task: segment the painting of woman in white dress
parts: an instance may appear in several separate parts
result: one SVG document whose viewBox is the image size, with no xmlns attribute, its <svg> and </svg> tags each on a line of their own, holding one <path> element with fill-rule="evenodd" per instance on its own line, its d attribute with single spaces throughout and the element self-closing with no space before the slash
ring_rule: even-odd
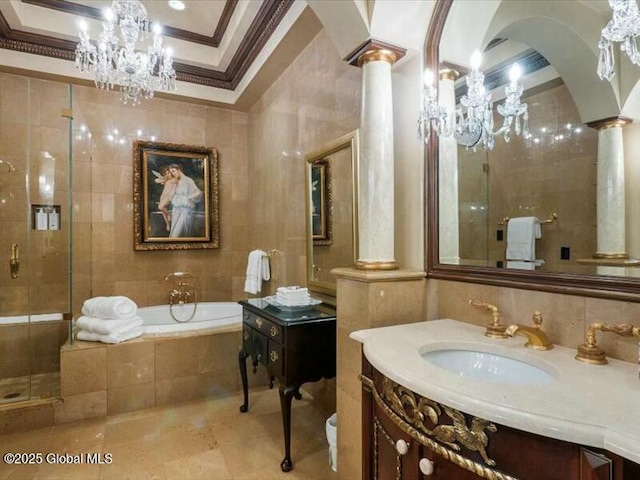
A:
<svg viewBox="0 0 640 480">
<path fill-rule="evenodd" d="M 217 152 L 212 148 L 144 141 L 134 141 L 134 233 L 134 249 L 141 250 L 213 248 L 218 248 L 218 173 Z"/>
</svg>

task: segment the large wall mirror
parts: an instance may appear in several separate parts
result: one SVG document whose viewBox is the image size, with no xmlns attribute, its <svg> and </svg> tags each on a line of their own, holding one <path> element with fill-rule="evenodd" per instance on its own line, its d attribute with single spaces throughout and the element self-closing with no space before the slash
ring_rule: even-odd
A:
<svg viewBox="0 0 640 480">
<path fill-rule="evenodd" d="M 567 2 L 540 0 L 492 0 L 477 2 L 446 0 L 437 2 L 426 42 L 426 64 L 451 83 L 440 82 L 440 103 L 454 111 L 467 91 L 467 80 L 472 69 L 470 60 L 475 49 L 483 53 L 481 67 L 487 92 L 492 95 L 496 131 L 503 121 L 496 107 L 504 103 L 511 65 L 516 61 L 521 68 L 522 100 L 528 107 L 529 134 L 512 134 L 509 141 L 497 135 L 493 148 L 485 148 L 477 139 L 431 134 L 426 150 L 428 181 L 426 200 L 428 217 L 427 271 L 431 277 L 603 297 L 640 301 L 640 152 L 640 129 L 632 120 L 640 117 L 640 69 L 615 52 L 616 74 L 611 82 L 597 76 L 600 31 L 612 17 L 607 0 L 578 0 Z M 540 223 L 538 237 L 534 242 L 535 261 L 515 262 L 508 255 L 508 241 L 514 242 L 516 227 L 513 219 L 537 218 Z M 611 157 L 623 158 L 618 167 L 607 166 Z"/>
<path fill-rule="evenodd" d="M 335 140 L 316 151 L 305 156 L 306 165 L 307 257 L 307 287 L 312 291 L 335 296 L 336 288 L 335 277 L 330 273 L 333 268 L 352 266 L 357 258 L 357 220 L 358 154 L 358 131 L 356 130 Z"/>
</svg>

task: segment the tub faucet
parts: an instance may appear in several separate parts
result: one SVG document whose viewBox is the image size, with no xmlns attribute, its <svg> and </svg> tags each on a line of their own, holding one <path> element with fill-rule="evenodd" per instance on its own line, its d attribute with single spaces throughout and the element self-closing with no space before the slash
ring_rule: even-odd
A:
<svg viewBox="0 0 640 480">
<path fill-rule="evenodd" d="M 184 279 L 194 277 L 190 272 L 174 272 L 165 276 L 165 281 L 172 282 L 173 286 L 172 290 L 169 293 L 169 304 L 171 305 L 195 302 L 196 294 L 195 283 L 189 283 L 182 280 Z"/>
<path fill-rule="evenodd" d="M 505 332 L 507 335 L 512 337 L 518 335 L 525 336 L 528 340 L 524 347 L 540 350 L 549 350 L 553 348 L 553 345 L 545 333 L 541 330 L 542 316 L 541 312 L 535 311 L 533 317 L 533 325 L 529 326 L 518 324 L 513 324 L 506 328 Z"/>
</svg>

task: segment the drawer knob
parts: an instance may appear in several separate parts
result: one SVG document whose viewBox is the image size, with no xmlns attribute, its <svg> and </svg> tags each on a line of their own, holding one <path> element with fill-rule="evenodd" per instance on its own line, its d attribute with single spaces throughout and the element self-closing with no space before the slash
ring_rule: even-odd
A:
<svg viewBox="0 0 640 480">
<path fill-rule="evenodd" d="M 244 330 L 246 331 L 243 332 L 243 338 L 246 340 L 248 340 L 250 335 L 249 331 Z"/>
<path fill-rule="evenodd" d="M 422 473 L 423 474 L 429 476 L 433 474 L 434 470 L 434 465 L 432 461 L 426 458 L 422 458 L 419 462 L 419 468 Z"/>
<path fill-rule="evenodd" d="M 277 362 L 279 358 L 279 357 L 278 353 L 274 350 L 271 350 L 270 353 L 270 358 L 272 362 Z"/>
<path fill-rule="evenodd" d="M 399 455 L 403 455 L 407 454 L 409 450 L 410 444 L 408 443 L 404 440 L 400 439 L 395 443 L 395 447 L 397 452 Z"/>
<path fill-rule="evenodd" d="M 274 337 L 278 336 L 278 330 L 276 326 L 272 325 L 270 329 L 270 333 L 272 337 Z"/>
<path fill-rule="evenodd" d="M 259 329 L 261 329 L 263 324 L 263 320 L 261 318 L 257 318 L 256 320 L 256 324 Z"/>
</svg>

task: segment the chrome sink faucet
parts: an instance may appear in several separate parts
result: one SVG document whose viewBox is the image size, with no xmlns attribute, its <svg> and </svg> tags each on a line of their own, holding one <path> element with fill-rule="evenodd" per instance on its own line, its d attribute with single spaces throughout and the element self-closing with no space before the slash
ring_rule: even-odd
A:
<svg viewBox="0 0 640 480">
<path fill-rule="evenodd" d="M 189 283 L 182 280 L 187 278 L 191 278 L 194 276 L 189 272 L 174 272 L 169 274 L 165 277 L 165 281 L 172 282 L 172 289 L 169 293 L 169 304 L 172 305 L 195 302 L 196 296 L 196 290 L 194 282 Z"/>
<path fill-rule="evenodd" d="M 553 348 L 553 345 L 545 333 L 541 330 L 542 316 L 541 312 L 535 311 L 532 319 L 533 325 L 529 326 L 518 324 L 513 324 L 506 328 L 505 334 L 512 337 L 518 335 L 526 337 L 528 341 L 525 343 L 525 347 L 540 350 L 549 350 Z"/>
</svg>

